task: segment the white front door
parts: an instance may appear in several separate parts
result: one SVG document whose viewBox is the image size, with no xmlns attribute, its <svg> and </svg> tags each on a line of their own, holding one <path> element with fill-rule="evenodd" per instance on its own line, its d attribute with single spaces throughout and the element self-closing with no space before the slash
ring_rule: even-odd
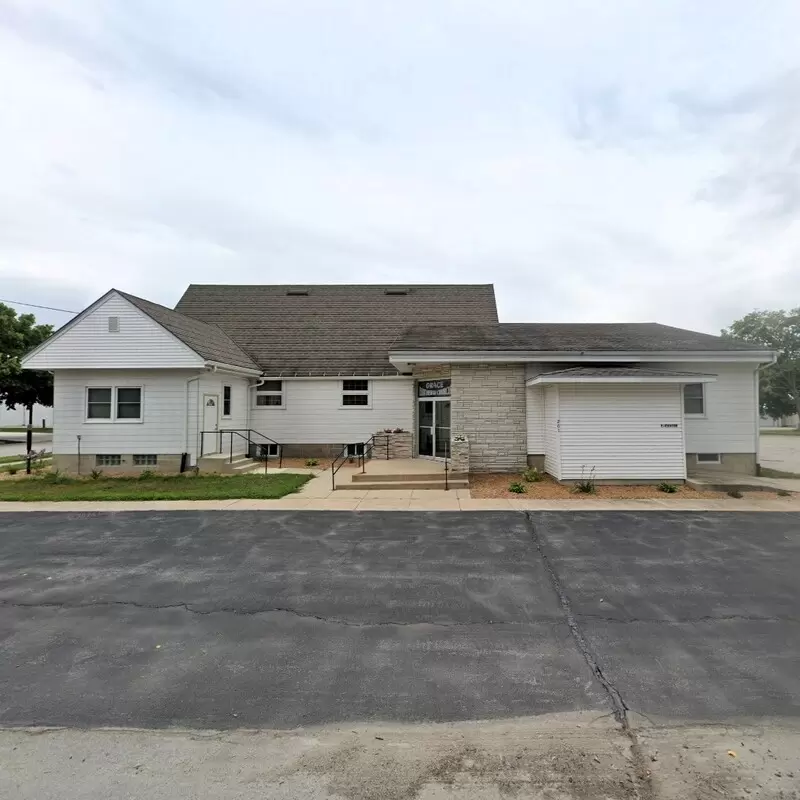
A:
<svg viewBox="0 0 800 800">
<path fill-rule="evenodd" d="M 211 454 L 220 452 L 219 437 L 208 432 L 218 430 L 219 422 L 219 396 L 216 394 L 203 394 L 203 418 L 202 431 L 205 432 L 202 436 L 202 450 L 201 455 Z"/>
</svg>

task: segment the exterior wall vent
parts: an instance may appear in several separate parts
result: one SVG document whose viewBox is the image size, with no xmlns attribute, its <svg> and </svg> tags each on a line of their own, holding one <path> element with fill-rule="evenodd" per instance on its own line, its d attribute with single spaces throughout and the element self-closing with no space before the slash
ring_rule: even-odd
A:
<svg viewBox="0 0 800 800">
<path fill-rule="evenodd" d="M 403 296 L 409 294 L 409 288 L 401 288 L 390 288 L 384 289 L 384 294 L 391 296 Z"/>
<path fill-rule="evenodd" d="M 288 289 L 286 293 L 287 296 L 308 296 L 310 292 L 306 289 Z"/>
<path fill-rule="evenodd" d="M 118 333 L 120 330 L 120 318 L 117 316 L 108 316 L 108 332 L 113 333 Z"/>
</svg>

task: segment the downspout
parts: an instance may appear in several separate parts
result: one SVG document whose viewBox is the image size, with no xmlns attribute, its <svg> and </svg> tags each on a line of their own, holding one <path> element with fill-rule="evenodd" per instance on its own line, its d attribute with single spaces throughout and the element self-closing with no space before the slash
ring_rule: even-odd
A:
<svg viewBox="0 0 800 800">
<path fill-rule="evenodd" d="M 774 365 L 777 361 L 778 353 L 773 351 L 772 360 L 765 364 L 759 364 L 754 372 L 755 421 L 755 432 L 754 436 L 755 440 L 756 471 L 756 475 L 760 475 L 761 468 L 760 465 L 760 371 Z"/>
<path fill-rule="evenodd" d="M 190 440 L 189 425 L 189 384 L 194 381 L 197 381 L 203 375 L 199 374 L 186 381 L 185 392 L 185 421 L 184 452 L 191 456 L 189 438 Z"/>
<path fill-rule="evenodd" d="M 251 402 L 249 393 L 248 391 L 247 414 L 247 428 L 249 429 L 251 422 L 251 411 L 253 403 Z M 266 380 L 266 377 L 262 377 L 257 379 L 255 383 L 250 384 L 248 388 L 250 392 L 250 390 L 255 389 L 264 384 Z"/>
</svg>

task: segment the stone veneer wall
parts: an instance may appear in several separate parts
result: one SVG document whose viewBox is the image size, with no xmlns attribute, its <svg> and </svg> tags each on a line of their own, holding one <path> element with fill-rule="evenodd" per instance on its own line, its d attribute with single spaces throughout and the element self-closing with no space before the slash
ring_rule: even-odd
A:
<svg viewBox="0 0 800 800">
<path fill-rule="evenodd" d="M 463 434 L 469 439 L 470 471 L 519 471 L 527 467 L 527 444 L 525 374 L 524 364 L 451 364 L 451 435 Z"/>
</svg>

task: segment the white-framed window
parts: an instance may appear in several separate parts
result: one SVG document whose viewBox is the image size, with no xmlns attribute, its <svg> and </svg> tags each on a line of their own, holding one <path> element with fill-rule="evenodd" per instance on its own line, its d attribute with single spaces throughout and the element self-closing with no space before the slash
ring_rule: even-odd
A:
<svg viewBox="0 0 800 800">
<path fill-rule="evenodd" d="M 87 399 L 86 418 L 90 420 L 95 419 L 112 420 L 112 404 L 113 388 L 109 387 L 89 387 L 87 390 Z"/>
<path fill-rule="evenodd" d="M 364 451 L 364 443 L 351 443 L 346 445 L 346 456 L 351 457 L 361 456 Z"/>
<path fill-rule="evenodd" d="M 95 457 L 96 466 L 121 466 L 121 455 L 117 454 L 97 454 Z"/>
<path fill-rule="evenodd" d="M 342 381 L 342 407 L 369 407 L 370 403 L 369 388 L 369 381 L 364 379 L 346 379 Z"/>
<path fill-rule="evenodd" d="M 133 466 L 155 466 L 159 462 L 156 454 L 133 454 Z"/>
<path fill-rule="evenodd" d="M 231 417 L 232 399 L 232 387 L 229 385 L 224 385 L 223 388 L 222 417 L 227 418 Z"/>
<path fill-rule="evenodd" d="M 705 416 L 704 383 L 690 383 L 684 385 L 683 392 L 683 396 L 684 414 L 688 416 Z"/>
<path fill-rule="evenodd" d="M 256 406 L 260 407 L 285 408 L 283 389 L 283 381 L 279 380 L 268 380 L 256 389 Z"/>
<path fill-rule="evenodd" d="M 717 464 L 721 463 L 720 453 L 696 453 L 696 459 L 698 463 L 712 463 Z"/>
<path fill-rule="evenodd" d="M 110 422 L 129 423 L 142 421 L 142 399 L 143 391 L 142 387 L 120 386 L 116 387 L 86 387 L 86 421 L 93 422 Z"/>
</svg>

